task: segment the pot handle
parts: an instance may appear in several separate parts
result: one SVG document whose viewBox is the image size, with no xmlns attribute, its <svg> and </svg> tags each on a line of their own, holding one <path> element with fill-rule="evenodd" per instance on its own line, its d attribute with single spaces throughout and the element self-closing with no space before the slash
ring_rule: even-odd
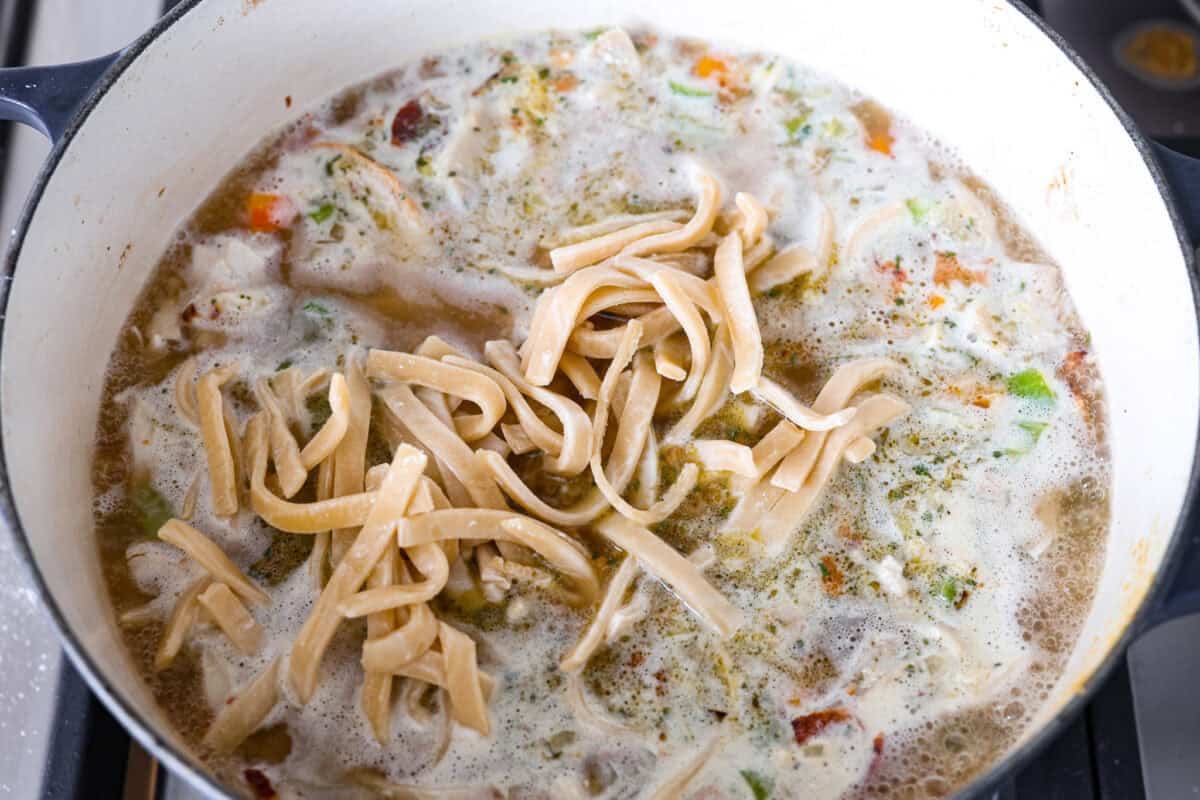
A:
<svg viewBox="0 0 1200 800">
<path fill-rule="evenodd" d="M 1174 569 L 1143 625 L 1144 630 L 1172 619 L 1200 612 L 1200 506 L 1184 522 L 1184 538 L 1180 545 L 1181 553 Z M 1156 142 L 1152 144 L 1156 157 L 1171 188 L 1193 246 L 1200 246 L 1200 160 L 1181 154 Z"/>
<path fill-rule="evenodd" d="M 53 142 L 60 140 L 74 117 L 79 106 L 108 68 L 121 53 L 115 52 L 91 60 L 59 65 L 24 67 L 0 69 L 0 119 L 20 122 L 38 130 Z"/>
</svg>

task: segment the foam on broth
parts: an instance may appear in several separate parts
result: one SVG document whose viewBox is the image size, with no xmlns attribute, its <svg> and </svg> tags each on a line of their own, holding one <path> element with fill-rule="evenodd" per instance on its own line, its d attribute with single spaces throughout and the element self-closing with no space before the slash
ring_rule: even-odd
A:
<svg viewBox="0 0 1200 800">
<path fill-rule="evenodd" d="M 592 659 L 580 680 L 591 711 L 631 732 L 615 733 L 579 717 L 557 664 L 588 619 L 537 590 L 515 590 L 498 605 L 469 590 L 436 610 L 480 640 L 481 664 L 497 677 L 491 738 L 454 727 L 447 755 L 434 765 L 442 723 L 419 727 L 397 703 L 390 746 L 377 745 L 359 711 L 361 621 L 348 623 L 331 650 L 316 697 L 303 707 L 290 697 L 232 758 L 209 757 L 216 772 L 245 791 L 244 768 L 253 767 L 296 796 L 352 796 L 341 776 L 362 767 L 405 783 L 500 786 L 511 797 L 643 797 L 719 733 L 723 742 L 686 796 L 750 797 L 756 785 L 773 797 L 942 796 L 981 771 L 1018 737 L 1056 679 L 1094 592 L 1109 519 L 1102 391 L 1059 274 L 984 185 L 924 132 L 822 76 L 788 61 L 641 33 L 634 53 L 604 49 L 605 36 L 593 32 L 542 34 L 443 53 L 349 90 L 264 144 L 196 211 L 146 287 L 113 354 L 97 438 L 96 533 L 116 613 L 149 605 L 148 619 L 123 625 L 127 644 L 173 724 L 197 744 L 215 709 L 273 657 L 285 653 L 315 599 L 304 565 L 312 540 L 273 532 L 246 512 L 230 521 L 214 516 L 203 490 L 193 522 L 272 593 L 271 607 L 253 612 L 269 636 L 259 656 L 243 657 L 213 628 L 199 630 L 169 670 L 153 672 L 154 647 L 175 597 L 200 571 L 152 533 L 204 469 L 199 439 L 172 404 L 174 372 L 189 354 L 205 369 L 236 361 L 240 377 L 228 392 L 241 419 L 253 411 L 252 379 L 292 364 L 308 371 L 335 365 L 357 347 L 412 348 L 432 332 L 477 355 L 489 338 L 523 339 L 538 288 L 505 277 L 503 267 L 545 263 L 544 239 L 571 225 L 689 202 L 691 165 L 701 164 L 730 187 L 753 192 L 772 208 L 771 232 L 781 244 L 817 239 L 823 202 L 836 222 L 837 262 L 825 281 L 800 279 L 755 299 L 767 347 L 766 371 L 809 402 L 836 365 L 854 357 L 887 356 L 906 367 L 882 385 L 913 405 L 912 413 L 890 425 L 867 463 L 843 468 L 783 557 L 766 559 L 750 536 L 722 528 L 735 499 L 726 475 L 708 472 L 683 508 L 655 531 L 682 552 L 711 543 L 718 558 L 706 575 L 750 620 L 731 641 L 716 640 L 661 586 L 642 576 L 648 616 Z M 422 208 L 425 230 L 399 230 L 372 215 L 372 198 L 348 196 L 336 183 L 331 153 L 312 149 L 315 139 L 352 143 L 395 172 Z M 704 424 L 697 435 L 754 443 L 778 416 L 741 396 Z M 251 191 L 288 196 L 299 216 L 278 234 L 250 231 L 244 206 Z M 397 144 L 391 132 L 396 112 L 421 97 L 425 129 Z M 573 488 L 541 475 L 529 458 L 513 462 L 541 495 L 569 501 Z M 737 68 L 727 86 L 696 68 L 705 55 Z M 665 448 L 661 466 L 668 477 L 691 457 L 683 448 Z M 1052 400 L 1012 381 L 1036 370 Z M 883 220 L 867 238 L 851 236 L 871 219 Z M 388 456 L 376 441 L 374 464 Z"/>
</svg>

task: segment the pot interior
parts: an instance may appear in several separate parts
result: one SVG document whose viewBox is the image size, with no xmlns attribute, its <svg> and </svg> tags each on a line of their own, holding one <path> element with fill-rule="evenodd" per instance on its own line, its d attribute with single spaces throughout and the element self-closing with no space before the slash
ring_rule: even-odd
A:
<svg viewBox="0 0 1200 800">
<path fill-rule="evenodd" d="M 138 722 L 185 752 L 131 666 L 107 601 L 92 533 L 90 463 L 104 371 L 116 336 L 140 288 L 181 221 L 260 138 L 339 88 L 448 45 L 520 30 L 640 23 L 720 42 L 779 53 L 819 68 L 906 116 L 957 150 L 965 165 L 993 186 L 1061 267 L 1107 381 L 1114 474 L 1112 530 L 1101 586 L 1065 674 L 1050 694 L 1046 717 L 1079 692 L 1131 619 L 1161 564 L 1189 485 L 1197 425 L 1198 357 L 1196 316 L 1187 264 L 1159 187 L 1117 116 L 1087 78 L 1019 11 L 991 0 L 925 0 L 915 3 L 744 0 L 740 3 L 527 2 L 519 8 L 476 0 L 362 0 L 349 15 L 341 5 L 320 0 L 205 0 L 194 5 L 141 52 L 101 98 L 52 168 L 20 244 L 5 326 L 2 381 L 4 445 L 16 507 L 35 560 L 70 638 L 107 683 L 137 729 Z"/>
</svg>

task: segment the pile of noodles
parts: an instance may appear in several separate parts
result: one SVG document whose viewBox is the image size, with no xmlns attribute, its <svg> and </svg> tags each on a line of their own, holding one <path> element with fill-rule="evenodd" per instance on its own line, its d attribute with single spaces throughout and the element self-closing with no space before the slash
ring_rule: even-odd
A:
<svg viewBox="0 0 1200 800">
<path fill-rule="evenodd" d="M 729 472 L 741 499 L 726 526 L 756 534 L 767 556 L 780 554 L 844 459 L 858 464 L 875 451 L 870 435 L 908 410 L 891 394 L 859 394 L 896 365 L 881 359 L 852 361 L 839 367 L 809 405 L 763 374 L 763 345 L 751 297 L 810 272 L 817 278 L 829 267 L 834 233 L 828 212 L 815 247 L 777 245 L 767 232 L 769 213 L 756 198 L 740 192 L 727 210 L 717 180 L 698 173 L 695 212 L 671 211 L 615 218 L 559 235 L 525 342 L 490 341 L 478 359 L 431 335 L 412 353 L 377 350 L 345 356 L 343 371 L 304 376 L 294 367 L 252 385 L 259 409 L 241 431 L 222 390 L 238 376 L 236 366 L 223 366 L 198 376 L 194 361 L 180 369 L 175 396 L 180 416 L 194 424 L 203 440 L 212 507 L 218 515 L 234 515 L 247 505 L 274 530 L 316 538 L 309 565 L 317 601 L 286 657 L 276 659 L 217 714 L 205 741 L 220 752 L 236 748 L 281 701 L 280 680 L 287 680 L 300 703 L 308 702 L 320 684 L 322 656 L 347 618 L 364 617 L 362 710 L 380 743 L 387 741 L 395 696 L 411 698 L 436 686 L 455 722 L 488 736 L 488 701 L 496 683 L 478 664 L 475 640 L 438 617 L 430 605 L 456 571 L 470 576 L 494 603 L 516 582 L 567 588 L 557 596 L 590 611 L 591 620 L 559 666 L 571 675 L 572 706 L 587 714 L 575 676 L 597 650 L 645 612 L 630 589 L 643 571 L 665 584 L 719 638 L 732 635 L 743 616 L 703 575 L 708 548 L 685 557 L 649 529 L 672 514 L 696 485 L 701 469 Z M 188 494 L 181 517 L 164 524 L 158 536 L 185 551 L 207 575 L 180 595 L 161 640 L 157 664 L 169 665 L 202 613 L 247 654 L 261 647 L 262 631 L 247 606 L 270 607 L 271 601 L 206 535 L 186 522 L 195 506 L 198 483 Z M 747 392 L 783 417 L 754 447 L 693 435 L 734 394 Z M 510 464 L 510 455 L 541 452 L 544 470 L 565 478 L 589 474 L 591 488 L 574 504 L 558 508 L 537 495 Z M 663 443 L 689 446 L 694 457 L 669 486 L 660 485 L 655 420 L 670 415 Z M 627 554 L 602 586 L 584 530 Z M 307 427 L 306 400 L 325 391 L 333 413 L 303 444 L 295 435 Z M 368 439 L 385 439 L 392 451 L 390 463 L 368 464 Z M 317 496 L 313 502 L 292 501 L 315 469 Z M 383 169 L 363 156 L 364 169 Z"/>
</svg>

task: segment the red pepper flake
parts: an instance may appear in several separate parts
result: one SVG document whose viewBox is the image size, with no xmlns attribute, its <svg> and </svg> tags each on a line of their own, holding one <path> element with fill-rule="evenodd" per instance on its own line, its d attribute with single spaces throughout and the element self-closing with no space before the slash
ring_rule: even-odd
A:
<svg viewBox="0 0 1200 800">
<path fill-rule="evenodd" d="M 181 313 L 181 318 L 183 322 L 187 323 L 192 321 L 199 313 L 194 303 L 189 303 Z"/>
<path fill-rule="evenodd" d="M 873 744 L 873 751 L 877 756 L 882 755 L 884 748 L 884 733 L 879 733 L 874 737 Z"/>
<path fill-rule="evenodd" d="M 264 800 L 269 800 L 278 796 L 270 781 L 266 775 L 257 769 L 246 769 L 243 774 L 246 781 L 254 792 L 255 796 Z"/>
<path fill-rule="evenodd" d="M 936 253 L 936 258 L 933 277 L 934 282 L 939 285 L 947 286 L 956 281 L 968 286 L 987 283 L 987 273 L 983 271 L 972 271 L 965 268 L 959 262 L 955 253 L 942 251 Z"/>
<path fill-rule="evenodd" d="M 636 668 L 643 664 L 646 658 L 644 653 L 640 651 L 634 651 L 629 658 L 629 666 L 632 668 Z"/>
<path fill-rule="evenodd" d="M 804 745 L 810 739 L 820 734 L 831 725 L 845 722 L 851 719 L 851 715 L 845 708 L 836 707 L 815 712 L 795 718 L 791 722 L 795 738 L 798 745 Z"/>
<path fill-rule="evenodd" d="M 666 696 L 666 684 L 668 677 L 664 669 L 660 669 L 654 673 L 653 677 L 657 680 L 657 684 L 655 688 L 656 695 L 661 696 Z"/>
<path fill-rule="evenodd" d="M 821 558 L 819 566 L 821 574 L 821 578 L 823 587 L 827 593 L 833 596 L 841 595 L 844 583 L 844 575 L 833 558 L 834 557 L 826 555 Z"/>
<path fill-rule="evenodd" d="M 881 264 L 876 265 L 879 272 L 890 277 L 892 281 L 893 291 L 897 294 L 902 291 L 904 284 L 908 282 L 909 278 L 907 271 L 901 267 L 900 257 L 895 258 L 897 259 L 887 261 Z"/>
<path fill-rule="evenodd" d="M 393 145 L 400 146 L 419 137 L 423 132 L 424 112 L 418 99 L 414 98 L 399 108 L 394 117 L 391 128 L 391 141 Z"/>
<path fill-rule="evenodd" d="M 284 100 L 286 108 L 291 108 L 293 101 L 292 95 L 286 95 Z"/>
</svg>

